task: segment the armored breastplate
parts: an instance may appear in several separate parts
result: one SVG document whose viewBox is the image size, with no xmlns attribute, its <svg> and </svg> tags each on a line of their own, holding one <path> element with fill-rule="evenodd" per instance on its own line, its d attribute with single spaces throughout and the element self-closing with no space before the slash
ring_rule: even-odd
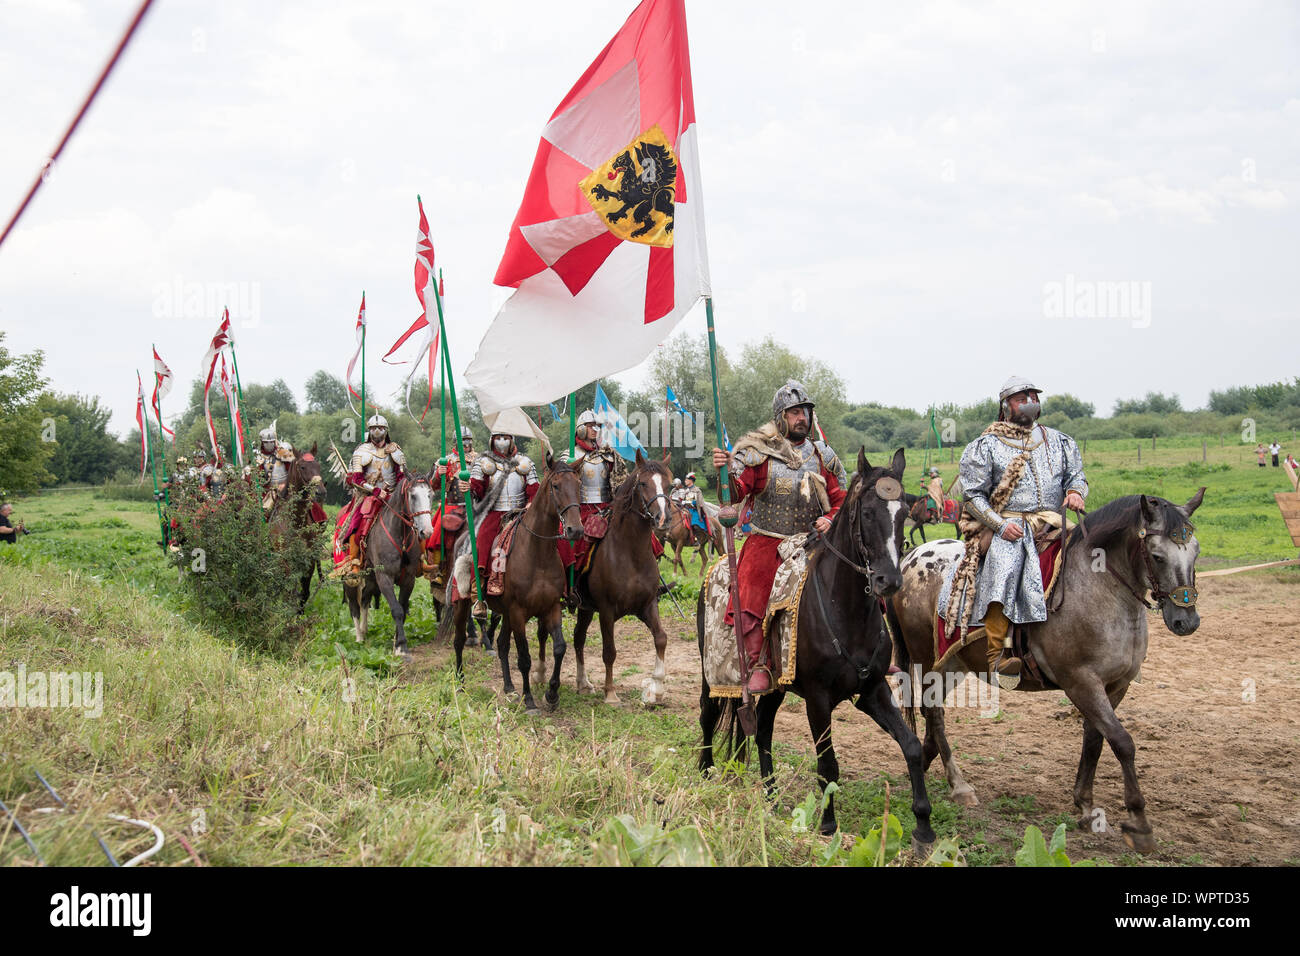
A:
<svg viewBox="0 0 1300 956">
<path fill-rule="evenodd" d="M 279 460 L 275 460 L 271 463 L 270 472 L 270 481 L 273 487 L 278 487 L 286 483 L 288 479 L 288 470 L 286 464 Z"/>
<path fill-rule="evenodd" d="M 595 454 L 591 454 L 582 459 L 580 482 L 580 503 L 607 504 L 612 498 L 610 486 L 610 466 L 603 458 Z"/>
<path fill-rule="evenodd" d="M 805 456 L 799 469 L 792 469 L 778 459 L 769 458 L 766 484 L 755 500 L 750 524 L 756 528 L 785 536 L 808 531 L 822 512 L 815 492 L 809 485 L 807 497 L 801 494 L 801 486 L 806 476 L 818 473 L 821 467 L 810 443 L 806 442 L 795 450 Z"/>
<path fill-rule="evenodd" d="M 498 511 L 509 511 L 522 510 L 527 504 L 525 479 L 513 467 L 507 470 L 503 468 L 493 476 L 494 482 L 505 482 L 493 510 Z"/>
<path fill-rule="evenodd" d="M 1058 443 L 1045 439 L 1041 430 L 1035 429 L 1029 443 L 1032 452 L 1024 470 L 1003 510 L 1016 512 L 1059 511 L 1063 501 L 1065 490 L 1062 486 L 1063 453 Z M 997 439 L 993 445 L 993 474 L 995 488 L 1010 464 L 1024 450 L 1024 445 L 1018 442 L 1008 443 Z"/>
</svg>

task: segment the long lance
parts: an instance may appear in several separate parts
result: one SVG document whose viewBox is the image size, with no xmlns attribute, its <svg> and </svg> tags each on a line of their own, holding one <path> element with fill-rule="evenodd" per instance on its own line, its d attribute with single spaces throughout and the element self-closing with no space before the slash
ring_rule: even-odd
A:
<svg viewBox="0 0 1300 956">
<path fill-rule="evenodd" d="M 443 467 L 444 472 L 440 481 L 442 496 L 442 501 L 440 514 L 445 521 L 448 486 L 451 478 L 446 472 L 446 466 L 448 462 L 446 438 L 446 403 L 447 371 L 441 348 L 439 349 L 438 360 L 440 375 L 440 448 L 439 465 Z M 439 555 L 440 563 L 445 550 L 443 535 L 440 535 L 439 546 Z"/>
<path fill-rule="evenodd" d="M 166 471 L 166 445 L 161 417 L 161 400 L 159 400 L 155 408 L 156 417 L 159 425 L 159 436 L 160 440 L 163 444 L 163 454 L 164 476 L 163 489 L 166 511 L 170 514 L 170 503 L 169 492 Z M 157 354 L 156 346 L 151 343 L 151 347 L 155 356 Z M 155 392 L 158 386 L 156 370 L 155 373 Z M 147 421 L 147 412 L 145 416 Z"/>
<path fill-rule="evenodd" d="M 237 361 L 232 341 L 229 346 L 233 368 L 236 380 L 236 387 L 239 400 L 239 406 L 242 408 L 244 404 Z M 241 415 L 241 420 L 238 430 L 239 445 L 246 447 L 245 437 L 243 431 Z"/>
<path fill-rule="evenodd" d="M 753 700 L 748 689 L 749 671 L 739 626 L 741 617 L 737 577 L 737 560 L 734 544 L 734 528 L 738 521 L 737 509 L 732 506 L 729 468 L 725 463 L 719 471 L 719 497 L 720 509 L 718 519 L 725 532 L 725 545 L 729 571 L 729 585 L 731 604 L 735 611 L 736 623 L 734 630 L 742 691 L 742 704 L 738 714 L 742 731 L 750 737 L 756 732 L 756 714 Z M 725 447 L 720 409 L 715 330 L 711 295 L 705 299 L 717 447 Z"/>
<path fill-rule="evenodd" d="M 470 473 L 464 453 L 457 398 L 455 390 L 454 375 L 450 367 L 450 361 L 441 296 L 441 272 L 440 270 L 438 287 L 435 291 L 435 301 L 437 306 L 442 355 L 446 377 L 451 393 L 451 400 L 454 422 L 456 448 L 460 469 L 457 476 L 460 481 L 469 482 Z M 468 487 L 464 493 L 466 510 L 467 532 L 470 537 L 476 592 L 479 602 L 484 601 L 483 586 L 478 571 L 478 558 L 471 493 Z"/>
<path fill-rule="evenodd" d="M 569 461 L 576 461 L 576 413 L 575 400 L 576 392 L 570 392 L 567 401 L 569 416 Z M 576 560 L 574 564 L 569 566 L 568 582 L 570 593 L 575 593 Z"/>
<path fill-rule="evenodd" d="M 153 496 L 155 501 L 160 530 L 160 537 L 165 549 L 170 543 L 166 525 L 163 517 L 162 504 L 162 497 L 160 493 L 155 458 L 154 443 L 149 432 L 150 427 L 146 413 L 142 417 L 142 422 L 145 433 L 144 437 L 148 448 L 153 484 Z"/>
<path fill-rule="evenodd" d="M 365 391 L 365 352 L 366 326 L 363 322 L 362 327 L 361 358 L 361 415 L 363 434 L 365 434 L 366 418 Z M 365 294 L 364 289 L 362 299 L 364 304 Z"/>
</svg>

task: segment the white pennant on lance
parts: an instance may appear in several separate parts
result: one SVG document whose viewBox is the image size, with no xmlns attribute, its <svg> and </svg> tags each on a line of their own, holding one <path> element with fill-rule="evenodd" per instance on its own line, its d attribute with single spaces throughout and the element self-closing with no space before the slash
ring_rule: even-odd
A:
<svg viewBox="0 0 1300 956">
<path fill-rule="evenodd" d="M 223 319 L 206 352 L 201 364 L 201 372 L 204 382 L 204 411 L 211 446 L 218 465 L 221 465 L 219 449 L 209 405 L 209 395 L 215 372 L 217 359 L 222 350 L 228 346 L 233 347 L 233 338 L 231 334 L 228 308 L 223 312 Z"/>
</svg>

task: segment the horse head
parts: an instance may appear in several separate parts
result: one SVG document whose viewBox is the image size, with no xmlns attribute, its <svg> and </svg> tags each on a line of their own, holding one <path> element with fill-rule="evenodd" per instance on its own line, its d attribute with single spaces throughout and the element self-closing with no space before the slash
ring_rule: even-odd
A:
<svg viewBox="0 0 1300 956">
<path fill-rule="evenodd" d="M 1140 495 L 1139 506 L 1141 520 L 1138 545 L 1145 553 L 1144 562 L 1153 597 L 1158 601 L 1165 624 L 1175 635 L 1183 636 L 1193 633 L 1201 623 L 1196 608 L 1195 562 L 1200 550 L 1189 516 L 1201 505 L 1206 488 L 1201 487 L 1184 506 L 1178 506 L 1164 499 Z M 1141 567 L 1135 567 L 1135 572 L 1142 573 Z"/>
<path fill-rule="evenodd" d="M 571 463 L 555 460 L 548 449 L 545 461 L 545 480 L 539 493 L 544 490 L 550 497 L 552 505 L 558 514 L 564 536 L 571 543 L 580 539 L 584 533 L 580 515 L 580 477 Z"/>
<path fill-rule="evenodd" d="M 398 492 L 402 497 L 403 518 L 409 522 L 421 542 L 426 541 L 433 533 L 432 511 L 433 507 L 433 495 L 430 480 L 426 477 L 416 477 L 408 473 L 399 485 Z"/>
<path fill-rule="evenodd" d="M 902 479 L 905 467 L 905 451 L 899 447 L 888 467 L 871 467 L 863 448 L 859 451 L 856 474 L 850 484 L 849 498 L 845 502 L 845 509 L 849 510 L 848 527 L 855 547 L 861 552 L 859 559 L 864 560 L 870 570 L 869 582 L 873 593 L 878 597 L 889 597 L 901 587 L 902 579 L 899 563 L 902 553 L 903 525 L 908 512 L 902 497 Z"/>
<path fill-rule="evenodd" d="M 314 443 L 309 451 L 300 453 L 294 448 L 294 461 L 289 473 L 290 495 L 301 495 L 316 503 L 323 503 L 326 491 L 319 461 L 316 457 L 318 444 Z"/>
<path fill-rule="evenodd" d="M 673 476 L 667 464 L 668 456 L 661 460 L 647 459 L 639 448 L 636 453 L 636 468 L 629 480 L 635 482 L 634 494 L 638 495 L 641 508 L 641 514 L 651 520 L 655 530 L 664 531 L 670 527 L 673 515 L 669 506 L 670 500 L 666 490 L 671 488 Z"/>
</svg>

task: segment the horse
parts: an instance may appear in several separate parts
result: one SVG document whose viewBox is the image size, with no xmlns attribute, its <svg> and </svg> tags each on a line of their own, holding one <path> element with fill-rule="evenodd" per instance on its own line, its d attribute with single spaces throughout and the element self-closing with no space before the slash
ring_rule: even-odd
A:
<svg viewBox="0 0 1300 956">
<path fill-rule="evenodd" d="M 841 702 L 857 695 L 856 705 L 897 741 L 908 766 L 916 825 L 913 834 L 914 848 L 921 857 L 936 838 L 930 823 L 931 808 L 925 785 L 921 745 L 894 703 L 886 678 L 891 646 L 884 629 L 881 599 L 896 592 L 902 580 L 899 566 L 905 510 L 899 495 L 905 464 L 904 450 L 899 448 L 888 468 L 871 467 L 862 449 L 843 504 L 825 535 L 809 538 L 807 575 L 798 609 L 795 677 L 788 688 L 806 700 L 808 724 L 816 747 L 820 789 L 840 778 L 831 735 L 831 712 Z M 704 735 L 698 766 L 704 772 L 713 766 L 713 734 L 720 718 L 726 716 L 724 738 L 730 737 L 733 752 L 742 749 L 736 720 L 739 703 L 734 697 L 724 702 L 711 698 L 707 679 L 702 679 L 700 723 Z M 771 747 L 775 717 L 787 690 L 782 687 L 758 697 L 756 734 L 761 774 L 769 790 L 773 779 Z M 823 834 L 832 834 L 837 828 L 833 797 L 828 797 L 820 828 Z M 697 631 L 702 659 L 705 639 L 703 590 L 697 605 Z"/>
<path fill-rule="evenodd" d="M 671 545 L 673 549 L 672 563 L 683 575 L 685 571 L 682 555 L 686 547 L 695 546 L 700 560 L 700 576 L 704 575 L 710 543 L 717 554 L 723 553 L 722 530 L 715 517 L 709 516 L 706 510 L 712 533 L 710 534 L 692 525 L 689 511 L 681 505 L 674 504 L 670 516 L 669 522 L 663 529 L 655 525 L 653 532 L 665 546 Z"/>
<path fill-rule="evenodd" d="M 651 531 L 665 528 L 669 520 L 669 498 L 666 490 L 671 488 L 672 474 L 665 462 L 646 458 L 637 450 L 635 470 L 623 480 L 612 495 L 606 536 L 591 546 L 595 549 L 589 568 L 577 585 L 589 598 L 577 608 L 573 639 L 577 665 L 576 687 L 580 694 L 595 691 L 586 674 L 584 653 L 587 631 L 594 615 L 599 614 L 605 672 L 604 703 L 616 706 L 620 703 L 614 689 L 613 665 L 616 658 L 614 635 L 616 621 L 627 615 L 634 615 L 649 628 L 655 643 L 656 663 L 643 699 L 650 704 L 660 702 L 665 692 L 667 635 L 659 618 L 658 603 L 660 579 L 658 562 L 651 549 Z"/>
<path fill-rule="evenodd" d="M 1120 826 L 1127 845 L 1144 854 L 1156 849 L 1136 774 L 1134 742 L 1114 713 L 1145 658 L 1148 644 L 1147 603 L 1141 592 L 1150 589 L 1168 629 L 1180 637 L 1193 633 L 1200 623 L 1196 609 L 1195 562 L 1199 547 L 1188 520 L 1203 500 L 1203 487 L 1182 507 L 1161 498 L 1137 494 L 1117 499 L 1086 516 L 1063 543 L 1064 562 L 1050 598 L 1061 603 L 1044 622 L 1029 626 L 1028 647 L 1046 679 L 1060 688 L 1083 716 L 1083 743 L 1073 793 L 1081 829 L 1094 824 L 1093 781 L 1103 739 L 1108 743 L 1122 766 L 1127 821 Z M 910 675 L 914 664 L 929 674 L 934 666 L 934 624 L 939 592 L 949 566 L 963 555 L 962 543 L 946 539 L 909 554 L 903 562 L 903 585 L 891 600 L 888 613 L 899 668 Z M 925 717 L 924 766 L 940 755 L 955 803 L 969 807 L 979 803 L 973 788 L 963 779 L 946 737 L 942 703 L 927 707 L 923 698 L 920 709 Z M 954 654 L 942 669 L 946 673 L 972 672 L 988 680 L 985 642 L 979 639 Z M 914 693 L 907 717 L 914 728 L 917 706 Z"/>
<path fill-rule="evenodd" d="M 326 490 L 317 455 L 317 444 L 313 443 L 309 452 L 300 453 L 293 448 L 294 459 L 288 467 L 285 488 L 276 493 L 268 521 L 273 544 L 289 533 L 296 533 L 313 549 L 312 563 L 304 569 L 300 582 L 299 614 L 303 611 L 310 595 L 311 580 L 314 573 L 320 573 L 319 547 L 316 538 L 316 521 L 312 519 L 313 505 L 319 507 L 325 496 Z"/>
<path fill-rule="evenodd" d="M 497 643 L 505 695 L 515 694 L 508 661 L 510 635 L 514 636 L 525 710 L 528 715 L 540 714 L 532 695 L 529 677 L 531 665 L 526 630 L 528 620 L 539 618 L 539 656 L 544 650 L 547 633 L 554 636 L 554 668 L 544 700 L 552 710 L 558 701 L 560 667 L 566 649 L 561 628 L 561 602 L 566 591 L 567 577 L 555 541 L 562 536 L 571 542 L 580 538 L 584 531 L 578 518 L 580 481 L 577 470 L 569 463 L 555 460 L 547 451 L 544 476 L 536 493 L 518 520 L 503 577 L 501 595 L 484 594 L 490 610 L 502 615 L 507 627 Z M 466 642 L 470 599 L 454 601 L 456 676 L 463 679 L 462 653 Z M 456 561 L 456 575 L 475 573 L 463 554 Z M 558 526 L 560 534 L 549 533 Z"/>
<path fill-rule="evenodd" d="M 350 610 L 358 643 L 363 642 L 368 628 L 369 611 L 372 601 L 377 606 L 378 594 L 383 595 L 392 613 L 395 624 L 394 652 L 409 659 L 404 623 L 409 607 L 410 594 L 420 573 L 423 544 L 432 533 L 432 494 L 429 476 L 414 477 L 408 473 L 401 478 L 391 494 L 385 500 L 367 535 L 365 551 L 370 571 L 359 586 L 342 588 Z"/>
</svg>

